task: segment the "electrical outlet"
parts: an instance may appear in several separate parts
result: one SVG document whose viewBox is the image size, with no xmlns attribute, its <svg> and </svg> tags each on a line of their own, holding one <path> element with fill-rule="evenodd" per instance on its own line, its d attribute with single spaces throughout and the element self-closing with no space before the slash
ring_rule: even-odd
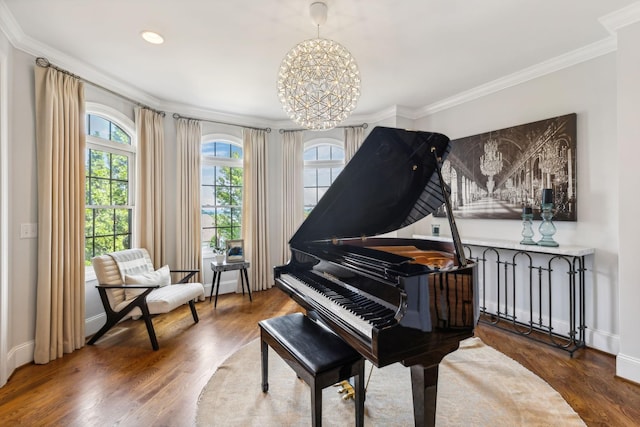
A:
<svg viewBox="0 0 640 427">
<path fill-rule="evenodd" d="M 20 237 L 21 239 L 25 239 L 36 238 L 38 234 L 37 225 L 37 223 L 24 223 L 26 224 L 21 224 L 20 233 Z"/>
</svg>

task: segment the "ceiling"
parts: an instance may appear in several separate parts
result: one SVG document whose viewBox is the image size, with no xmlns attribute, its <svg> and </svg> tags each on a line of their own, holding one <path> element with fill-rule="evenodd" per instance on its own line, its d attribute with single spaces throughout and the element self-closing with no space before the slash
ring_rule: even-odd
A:
<svg viewBox="0 0 640 427">
<path fill-rule="evenodd" d="M 309 0 L 0 0 L 0 25 L 15 46 L 34 55 L 45 56 L 53 63 L 90 80 L 170 111 L 196 111 L 253 117 L 265 121 L 287 121 L 276 93 L 276 81 L 280 62 L 289 50 L 303 40 L 316 37 L 317 31 L 309 16 Z M 632 4 L 634 0 L 325 0 L 329 8 L 327 21 L 320 29 L 320 36 L 334 40 L 346 47 L 357 60 L 362 80 L 361 96 L 353 116 L 369 117 L 394 106 L 416 111 L 529 69 L 553 58 L 564 57 L 582 49 L 615 47 L 615 40 L 599 19 Z M 161 45 L 151 45 L 142 40 L 140 32 L 147 29 L 161 33 L 166 41 Z"/>
</svg>

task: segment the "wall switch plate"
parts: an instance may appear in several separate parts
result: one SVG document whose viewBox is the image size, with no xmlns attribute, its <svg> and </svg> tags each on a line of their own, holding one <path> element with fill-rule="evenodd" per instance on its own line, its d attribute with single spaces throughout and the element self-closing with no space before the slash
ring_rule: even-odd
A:
<svg viewBox="0 0 640 427">
<path fill-rule="evenodd" d="M 20 238 L 23 239 L 36 238 L 38 234 L 37 223 L 24 223 L 26 224 L 21 224 L 20 231 Z"/>
</svg>

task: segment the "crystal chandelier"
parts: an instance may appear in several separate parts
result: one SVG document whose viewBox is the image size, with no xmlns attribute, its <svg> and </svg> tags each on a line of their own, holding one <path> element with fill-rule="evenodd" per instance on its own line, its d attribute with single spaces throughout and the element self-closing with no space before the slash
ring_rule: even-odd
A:
<svg viewBox="0 0 640 427">
<path fill-rule="evenodd" d="M 488 193 L 492 195 L 495 184 L 493 177 L 501 172 L 503 165 L 502 154 L 498 150 L 498 144 L 496 140 L 490 140 L 484 144 L 484 153 L 480 159 L 480 167 L 482 175 L 488 176 L 487 187 Z"/>
<path fill-rule="evenodd" d="M 567 157 L 567 147 L 561 145 L 559 141 L 555 141 L 545 144 L 539 155 L 540 163 L 540 170 L 544 173 L 562 175 L 566 167 L 568 161 Z"/>
<path fill-rule="evenodd" d="M 360 93 L 360 78 L 357 64 L 347 49 L 333 40 L 319 38 L 319 27 L 326 21 L 327 7 L 324 2 L 314 2 L 310 8 L 312 17 L 318 28 L 318 37 L 302 42 L 289 51 L 281 63 L 277 85 L 279 98 L 285 111 L 294 122 L 305 128 L 313 130 L 322 130 L 334 128 L 349 116 L 356 106 Z"/>
</svg>

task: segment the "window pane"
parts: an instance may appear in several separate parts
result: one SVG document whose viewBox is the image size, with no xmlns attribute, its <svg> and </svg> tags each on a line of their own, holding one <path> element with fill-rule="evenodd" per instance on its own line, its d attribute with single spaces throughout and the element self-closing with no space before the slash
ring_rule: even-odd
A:
<svg viewBox="0 0 640 427">
<path fill-rule="evenodd" d="M 94 177 L 109 178 L 111 173 L 110 170 L 110 158 L 109 153 L 103 151 L 95 150 L 90 150 L 89 157 L 90 155 L 90 161 L 89 170 L 87 171 L 88 175 Z"/>
<path fill-rule="evenodd" d="M 317 168 L 305 168 L 304 171 L 303 178 L 304 176 L 303 182 L 303 186 L 306 187 L 313 187 L 317 186 L 316 175 Z"/>
<path fill-rule="evenodd" d="M 114 220 L 113 209 L 95 209 L 94 230 L 94 236 L 105 236 L 112 235 L 114 231 Z"/>
<path fill-rule="evenodd" d="M 318 201 L 323 197 L 326 192 L 328 188 L 329 187 L 318 187 Z"/>
<path fill-rule="evenodd" d="M 94 251 L 95 255 L 108 253 L 114 251 L 115 241 L 115 236 L 104 236 L 102 237 L 96 237 L 94 240 Z"/>
<path fill-rule="evenodd" d="M 217 186 L 216 189 L 216 205 L 228 206 L 231 204 L 230 201 L 231 199 L 230 188 L 225 186 Z"/>
<path fill-rule="evenodd" d="M 239 147 L 235 145 L 231 145 L 231 158 L 236 159 L 242 159 L 243 157 L 243 155 L 242 148 Z"/>
<path fill-rule="evenodd" d="M 130 234 L 131 217 L 131 213 L 130 209 L 115 209 L 115 234 Z"/>
<path fill-rule="evenodd" d="M 317 173 L 318 171 L 318 178 L 317 185 L 320 186 L 326 186 L 328 187 L 331 183 L 331 173 L 330 169 L 326 168 L 318 168 Z"/>
<path fill-rule="evenodd" d="M 332 146 L 332 154 L 331 156 L 332 160 L 340 160 L 344 161 L 345 155 L 344 156 L 344 151 L 342 148 L 338 147 Z"/>
<path fill-rule="evenodd" d="M 210 209 L 202 209 L 201 216 L 201 226 L 204 228 L 212 227 L 215 226 L 214 217 L 214 211 Z"/>
<path fill-rule="evenodd" d="M 115 251 L 119 251 L 130 248 L 130 235 L 126 235 L 122 236 L 115 236 L 114 241 L 114 249 Z"/>
<path fill-rule="evenodd" d="M 331 169 L 332 173 L 332 180 L 331 182 L 333 183 L 339 174 L 342 172 L 343 168 L 344 167 L 336 167 Z"/>
<path fill-rule="evenodd" d="M 94 115 L 89 115 L 89 125 L 88 134 L 93 136 L 108 140 L 110 139 L 110 122 L 104 118 Z"/>
<path fill-rule="evenodd" d="M 202 245 L 205 247 L 216 247 L 217 243 L 216 244 L 215 233 L 215 228 L 204 228 L 202 231 Z"/>
<path fill-rule="evenodd" d="M 128 176 L 129 164 L 128 157 L 125 155 L 111 154 L 111 178 L 126 181 L 128 180 Z"/>
<path fill-rule="evenodd" d="M 220 142 L 216 142 L 215 145 L 215 157 L 231 158 L 231 145 L 228 143 Z"/>
<path fill-rule="evenodd" d="M 111 205 L 128 205 L 128 183 L 121 181 L 112 181 L 112 190 L 111 188 L 112 194 Z"/>
<path fill-rule="evenodd" d="M 101 205 L 106 206 L 110 205 L 110 180 L 106 179 L 92 178 L 90 181 L 90 190 L 91 194 L 90 199 L 90 205 Z"/>
<path fill-rule="evenodd" d="M 304 188 L 304 205 L 307 206 L 313 206 L 317 203 L 316 192 L 316 188 L 314 187 L 312 188 Z"/>
<path fill-rule="evenodd" d="M 331 158 L 331 146 L 327 145 L 324 145 L 317 147 L 318 153 L 318 160 L 330 160 Z"/>
<path fill-rule="evenodd" d="M 304 161 L 308 161 L 317 160 L 317 149 L 315 146 L 314 148 L 310 148 L 304 151 L 303 158 Z"/>
<path fill-rule="evenodd" d="M 215 166 L 203 165 L 202 168 L 202 185 L 213 185 L 215 182 Z"/>
<path fill-rule="evenodd" d="M 201 202 L 202 206 L 215 206 L 215 199 L 214 195 L 215 187 L 213 186 L 202 186 L 201 189 Z"/>
<path fill-rule="evenodd" d="M 230 169 L 230 184 L 236 186 L 242 186 L 243 180 L 243 168 L 234 167 Z"/>
<path fill-rule="evenodd" d="M 91 263 L 91 259 L 94 255 L 93 238 L 86 238 L 85 241 L 85 265 L 90 267 Z"/>
<path fill-rule="evenodd" d="M 93 233 L 93 209 L 85 209 L 85 236 L 91 236 Z"/>
<path fill-rule="evenodd" d="M 129 135 L 125 132 L 118 126 L 112 123 L 111 132 L 111 140 L 112 140 L 119 143 L 130 145 L 131 141 Z"/>
</svg>

